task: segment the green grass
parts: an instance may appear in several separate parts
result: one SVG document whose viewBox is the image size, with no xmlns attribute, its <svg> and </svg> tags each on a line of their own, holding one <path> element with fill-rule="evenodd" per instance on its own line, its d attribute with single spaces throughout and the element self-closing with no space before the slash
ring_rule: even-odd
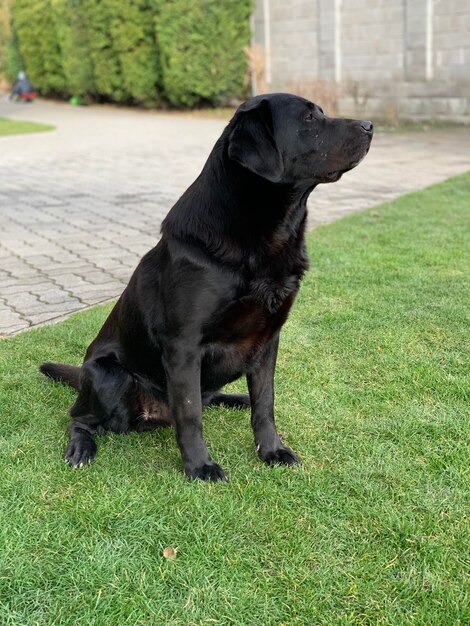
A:
<svg viewBox="0 0 470 626">
<path fill-rule="evenodd" d="M 36 368 L 41 361 L 54 359 L 78 363 L 110 308 L 99 307 L 58 324 L 1 342 L 0 623 L 4 625 L 179 625 L 226 624 L 254 626 L 277 625 L 468 625 L 470 621 L 470 454 L 469 377 L 470 175 L 465 175 L 316 230 L 308 239 L 312 266 L 282 336 L 277 378 L 277 426 L 303 461 L 299 468 L 264 467 L 256 458 L 247 414 L 216 407 L 205 411 L 205 436 L 214 458 L 223 465 L 232 481 L 228 484 L 190 483 L 183 475 L 173 433 L 167 430 L 139 435 L 100 437 L 97 460 L 84 470 L 72 470 L 61 459 L 66 444 L 67 410 L 75 395 L 69 388 L 42 379 Z M 162 550 L 171 545 L 177 549 L 176 560 L 164 560 Z"/>
<path fill-rule="evenodd" d="M 55 127 L 51 125 L 20 120 L 14 120 L 0 117 L 0 136 L 23 134 L 41 132 L 53 130 Z"/>
</svg>

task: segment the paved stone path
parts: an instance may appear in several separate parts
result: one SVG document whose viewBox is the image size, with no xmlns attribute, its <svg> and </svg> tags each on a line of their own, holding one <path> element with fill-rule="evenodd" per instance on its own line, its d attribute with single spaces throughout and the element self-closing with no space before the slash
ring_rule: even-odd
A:
<svg viewBox="0 0 470 626">
<path fill-rule="evenodd" d="M 0 137 L 0 335 L 8 335 L 45 322 L 57 320 L 70 313 L 120 295 L 140 257 L 158 241 L 160 222 L 176 200 L 197 175 L 224 125 L 223 121 L 179 114 L 170 114 L 103 107 L 78 108 L 50 102 L 37 102 L 33 105 L 18 105 L 1 100 L 0 116 L 50 123 L 57 127 L 53 132 L 6 137 Z M 365 208 L 470 169 L 470 127 L 396 135 L 377 134 L 367 159 L 338 183 L 318 188 L 310 199 L 310 227 L 330 222 L 346 214 Z"/>
</svg>

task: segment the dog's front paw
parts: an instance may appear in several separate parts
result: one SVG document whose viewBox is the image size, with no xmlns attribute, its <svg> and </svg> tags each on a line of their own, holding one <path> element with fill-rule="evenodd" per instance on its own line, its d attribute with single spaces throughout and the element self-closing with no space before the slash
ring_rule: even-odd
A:
<svg viewBox="0 0 470 626">
<path fill-rule="evenodd" d="M 185 468 L 185 472 L 188 477 L 192 479 L 197 479 L 207 481 L 221 481 L 228 482 L 228 479 L 220 465 L 214 462 L 209 462 L 195 468 Z"/>
<path fill-rule="evenodd" d="M 76 468 L 80 468 L 92 462 L 96 455 L 97 447 L 95 443 L 91 437 L 81 437 L 77 438 L 72 438 L 68 446 L 64 459 L 71 465 Z"/>
<path fill-rule="evenodd" d="M 282 464 L 283 465 L 296 465 L 300 463 L 300 462 L 296 455 L 288 446 L 282 446 L 274 450 L 264 451 L 260 449 L 258 451 L 260 458 L 266 463 L 270 465 Z"/>
</svg>

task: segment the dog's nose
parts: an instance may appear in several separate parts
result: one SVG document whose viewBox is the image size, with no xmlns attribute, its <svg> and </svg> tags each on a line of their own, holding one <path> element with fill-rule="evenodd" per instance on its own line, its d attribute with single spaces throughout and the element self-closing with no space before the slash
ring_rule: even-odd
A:
<svg viewBox="0 0 470 626">
<path fill-rule="evenodd" d="M 371 121 L 361 121 L 361 128 L 365 130 L 366 132 L 371 133 L 372 133 L 373 129 L 373 125 Z"/>
</svg>

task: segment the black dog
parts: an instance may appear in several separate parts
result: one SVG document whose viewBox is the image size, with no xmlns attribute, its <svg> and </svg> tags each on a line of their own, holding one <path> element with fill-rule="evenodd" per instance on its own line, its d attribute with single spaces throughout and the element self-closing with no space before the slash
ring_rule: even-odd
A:
<svg viewBox="0 0 470 626">
<path fill-rule="evenodd" d="M 273 382 L 280 330 L 287 317 L 308 264 L 304 240 L 307 198 L 318 183 L 334 182 L 364 159 L 372 140 L 371 122 L 327 118 L 318 106 L 302 98 L 287 94 L 273 94 L 250 99 L 238 109 L 211 153 L 200 175 L 173 207 L 162 224 L 162 239 L 140 262 L 129 283 L 94 341 L 89 346 L 82 367 L 45 363 L 40 370 L 53 379 L 64 381 L 80 391 L 71 411 L 70 441 L 65 458 L 75 467 L 91 462 L 97 452 L 93 434 L 108 430 L 116 432 L 143 431 L 166 425 L 174 425 L 186 475 L 205 480 L 227 480 L 223 470 L 210 456 L 202 436 L 202 406 L 221 405 L 250 409 L 257 454 L 267 463 L 295 464 L 299 461 L 291 449 L 282 444 L 275 427 Z M 223 394 L 220 388 L 245 374 L 250 394 Z"/>
</svg>

